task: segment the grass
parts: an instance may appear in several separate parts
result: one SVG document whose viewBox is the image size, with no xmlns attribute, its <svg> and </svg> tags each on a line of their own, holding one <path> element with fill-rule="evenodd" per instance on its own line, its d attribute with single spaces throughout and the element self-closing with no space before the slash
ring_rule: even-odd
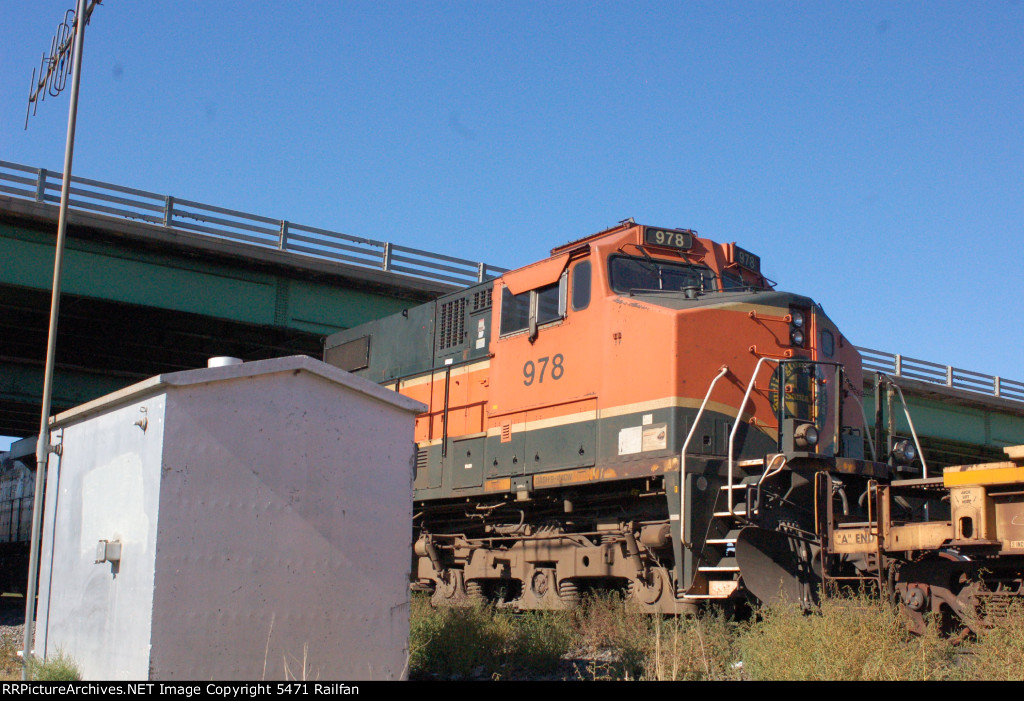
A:
<svg viewBox="0 0 1024 701">
<path fill-rule="evenodd" d="M 939 680 L 952 678 L 956 670 L 956 649 L 952 642 L 939 636 L 933 629 L 923 636 L 914 636 L 909 633 L 899 611 L 894 607 L 876 600 L 856 598 L 824 599 L 820 612 L 808 615 L 795 606 L 775 606 L 762 609 L 757 619 L 749 625 L 740 637 L 739 644 L 746 678 L 762 680 L 835 680 L 868 681 Z"/>
<path fill-rule="evenodd" d="M 81 674 L 77 665 L 71 657 L 61 650 L 55 655 L 44 660 L 36 658 L 30 659 L 28 678 L 34 681 L 77 681 L 81 679 Z M 22 676 L 23 662 L 20 655 L 24 640 L 17 629 L 7 629 L 0 638 L 0 681 L 20 681 Z"/>
<path fill-rule="evenodd" d="M 989 621 L 989 625 L 963 653 L 962 668 L 971 672 L 972 678 L 996 681 L 1024 681 L 1024 601 L 1012 603 L 1005 614 Z"/>
<path fill-rule="evenodd" d="M 535 674 L 545 674 L 553 670 L 568 651 L 573 637 L 568 616 L 561 612 L 515 615 L 480 604 L 459 608 L 431 608 L 428 597 L 416 595 L 412 603 L 410 653 L 410 676 L 414 678 L 441 678 L 454 679 L 474 677 L 503 678 L 525 670 Z"/>
<path fill-rule="evenodd" d="M 81 673 L 73 659 L 60 650 L 56 655 L 43 659 L 32 658 L 28 663 L 28 678 L 33 681 L 76 681 L 81 680 Z"/>
<path fill-rule="evenodd" d="M 888 603 L 865 598 L 825 599 L 819 612 L 808 614 L 796 607 L 776 606 L 761 608 L 751 620 L 736 622 L 715 611 L 692 617 L 666 617 L 646 615 L 616 596 L 591 597 L 578 610 L 519 614 L 482 605 L 460 608 L 432 608 L 427 597 L 415 596 L 412 609 L 410 673 L 412 678 L 471 679 L 714 680 L 1024 680 L 1024 604 L 1015 606 L 972 639 L 959 643 L 940 636 L 934 629 L 921 636 L 910 635 L 899 611 Z"/>
<path fill-rule="evenodd" d="M 22 636 L 17 634 L 13 629 L 6 630 L 0 639 L 0 681 L 16 681 L 21 679 L 22 663 L 18 653 L 22 650 L 23 641 Z"/>
</svg>

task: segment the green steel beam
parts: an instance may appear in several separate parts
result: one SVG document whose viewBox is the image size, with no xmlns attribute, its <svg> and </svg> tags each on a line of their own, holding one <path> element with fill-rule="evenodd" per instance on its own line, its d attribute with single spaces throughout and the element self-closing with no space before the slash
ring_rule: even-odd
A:
<svg viewBox="0 0 1024 701">
<path fill-rule="evenodd" d="M 69 408 L 112 392 L 146 378 L 123 375 L 118 376 L 107 373 L 84 370 L 55 369 L 54 380 L 53 405 L 60 408 Z M 16 363 L 8 363 L 0 362 L 0 401 L 16 404 L 39 404 L 42 393 L 42 375 L 39 368 Z"/>
<path fill-rule="evenodd" d="M 314 333 L 326 334 L 396 312 L 410 305 L 410 300 L 321 281 L 300 279 L 290 275 L 198 258 L 174 252 L 129 248 L 110 242 L 71 238 L 68 243 L 62 288 L 66 293 L 191 313 L 259 325 L 287 327 Z M 7 223 L 0 223 L 0 284 L 48 290 L 52 279 L 53 235 Z"/>
<path fill-rule="evenodd" d="M 1005 406 L 985 406 L 985 398 L 980 395 L 977 401 L 968 405 L 960 400 L 953 401 L 917 395 L 913 390 L 904 389 L 904 393 L 909 411 L 918 435 L 949 441 L 981 445 L 1000 446 L 1024 444 L 1024 405 L 1015 411 Z M 896 433 L 909 437 L 910 429 L 898 394 L 893 395 L 893 411 Z M 869 424 L 873 425 L 876 403 L 873 387 L 865 389 L 864 404 Z M 884 392 L 882 402 L 885 411 Z"/>
<path fill-rule="evenodd" d="M 319 337 L 394 313 L 438 296 L 453 286 L 318 258 L 84 212 L 71 212 L 62 279 L 61 338 L 58 342 L 54 408 L 69 408 L 152 375 L 203 365 L 210 355 L 236 355 L 248 360 L 298 353 L 320 356 Z M 46 321 L 54 255 L 55 209 L 39 202 L 0 200 L 0 435 L 27 435 L 32 412 L 38 427 Z"/>
</svg>

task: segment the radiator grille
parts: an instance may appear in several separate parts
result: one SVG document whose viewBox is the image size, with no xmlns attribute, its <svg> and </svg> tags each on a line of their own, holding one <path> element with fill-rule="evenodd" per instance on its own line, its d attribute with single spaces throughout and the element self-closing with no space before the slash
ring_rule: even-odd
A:
<svg viewBox="0 0 1024 701">
<path fill-rule="evenodd" d="M 472 311 L 475 312 L 484 309 L 490 308 L 492 305 L 492 288 L 488 288 L 477 292 L 473 295 Z"/>
<path fill-rule="evenodd" d="M 454 347 L 462 344 L 464 337 L 464 323 L 466 298 L 460 298 L 443 304 L 440 311 L 440 322 L 438 332 L 438 348 L 442 350 Z"/>
</svg>

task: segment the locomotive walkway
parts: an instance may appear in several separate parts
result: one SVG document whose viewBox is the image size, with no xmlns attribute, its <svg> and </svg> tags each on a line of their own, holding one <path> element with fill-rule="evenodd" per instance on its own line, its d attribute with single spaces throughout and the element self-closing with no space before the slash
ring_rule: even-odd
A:
<svg viewBox="0 0 1024 701">
<path fill-rule="evenodd" d="M 296 353 L 321 356 L 321 337 L 506 272 L 491 265 L 79 177 L 73 176 L 53 405 L 56 413 L 155 374 L 203 366 L 210 356 L 229 355 L 251 360 Z M 37 430 L 61 174 L 0 160 L 0 435 L 27 436 Z M 1000 455 L 998 446 L 1024 443 L 1024 383 L 863 348 L 865 364 L 865 409 L 872 413 L 875 372 L 895 378 L 903 389 L 927 453 L 950 465 L 973 455 Z M 897 431 L 908 430 L 899 410 Z"/>
</svg>

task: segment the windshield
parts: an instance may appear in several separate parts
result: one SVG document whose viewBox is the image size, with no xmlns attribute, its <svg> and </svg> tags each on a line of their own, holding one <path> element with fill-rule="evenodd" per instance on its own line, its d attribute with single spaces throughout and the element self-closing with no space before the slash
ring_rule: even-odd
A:
<svg viewBox="0 0 1024 701">
<path fill-rule="evenodd" d="M 702 291 L 713 291 L 717 289 L 714 273 L 708 267 L 675 263 L 659 260 L 633 257 L 615 256 L 609 260 L 611 286 L 615 293 L 628 293 L 632 290 L 646 290 L 679 291 L 690 286 Z"/>
</svg>

